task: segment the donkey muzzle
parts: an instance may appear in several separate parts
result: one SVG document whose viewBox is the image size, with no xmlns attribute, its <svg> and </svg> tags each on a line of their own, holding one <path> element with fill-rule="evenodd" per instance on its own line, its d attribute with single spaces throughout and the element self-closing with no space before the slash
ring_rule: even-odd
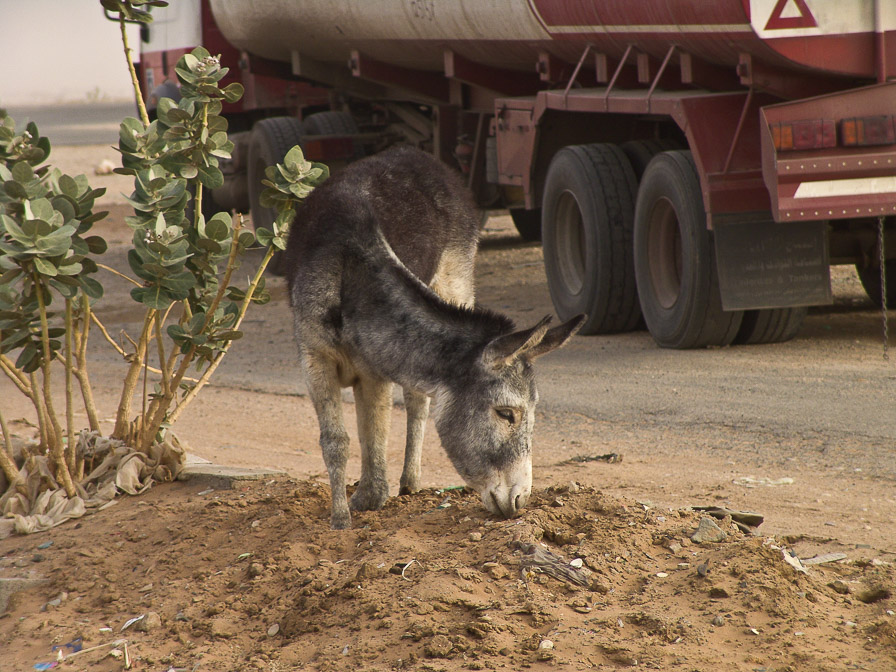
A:
<svg viewBox="0 0 896 672">
<path fill-rule="evenodd" d="M 481 496 L 484 506 L 492 513 L 507 518 L 514 517 L 528 502 L 531 492 L 532 477 L 531 472 L 531 461 L 527 459 L 521 461 L 502 474 L 494 481 L 481 490 Z"/>
</svg>

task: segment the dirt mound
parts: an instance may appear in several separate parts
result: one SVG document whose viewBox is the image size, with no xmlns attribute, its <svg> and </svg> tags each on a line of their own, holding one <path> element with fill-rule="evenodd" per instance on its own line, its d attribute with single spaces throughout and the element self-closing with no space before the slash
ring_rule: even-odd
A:
<svg viewBox="0 0 896 672">
<path fill-rule="evenodd" d="M 879 560 L 850 558 L 813 564 L 801 571 L 781 541 L 742 533 L 730 520 L 717 520 L 723 541 L 698 544 L 690 540 L 705 514 L 688 510 L 660 510 L 574 485 L 537 491 L 522 517 L 507 521 L 490 518 L 475 495 L 461 490 L 424 492 L 390 499 L 382 511 L 357 514 L 351 532 L 328 530 L 329 489 L 318 483 L 283 479 L 215 492 L 190 483 L 165 485 L 47 534 L 7 539 L 1 544 L 0 577 L 44 575 L 50 582 L 14 596 L 0 625 L 3 670 L 28 670 L 66 654 L 60 669 L 124 670 L 124 646 L 110 643 L 126 638 L 128 658 L 135 670 L 430 670 L 555 668 L 612 670 L 630 667 L 669 670 L 896 670 L 896 617 L 892 614 L 895 568 Z M 121 631 L 130 618 L 144 617 Z"/>
</svg>

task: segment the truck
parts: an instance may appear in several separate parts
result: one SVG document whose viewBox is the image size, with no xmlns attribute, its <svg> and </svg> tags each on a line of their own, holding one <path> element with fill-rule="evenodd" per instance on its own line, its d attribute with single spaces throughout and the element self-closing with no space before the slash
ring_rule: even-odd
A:
<svg viewBox="0 0 896 672">
<path fill-rule="evenodd" d="M 241 81 L 247 95 L 225 109 L 236 150 L 224 168 L 226 183 L 213 195 L 219 206 L 250 213 L 257 225 L 274 217 L 259 204 L 262 173 L 298 143 L 309 158 L 337 167 L 397 142 L 420 146 L 461 171 L 482 210 L 506 208 L 523 239 L 541 241 L 548 287 L 559 318 L 588 314 L 582 333 L 616 333 L 646 327 L 659 346 L 680 349 L 787 341 L 797 333 L 808 307 L 832 302 L 830 266 L 853 263 L 869 298 L 884 310 L 896 305 L 896 2 L 891 0 L 452 0 L 181 0 L 155 12 L 155 21 L 144 31 L 139 77 L 151 98 L 172 92 L 173 68 L 179 56 L 200 43 L 231 69 L 226 81 Z"/>
</svg>

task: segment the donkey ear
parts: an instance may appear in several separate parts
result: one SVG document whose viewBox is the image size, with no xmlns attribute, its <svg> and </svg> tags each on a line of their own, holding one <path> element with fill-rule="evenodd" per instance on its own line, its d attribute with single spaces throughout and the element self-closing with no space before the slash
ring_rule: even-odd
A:
<svg viewBox="0 0 896 672">
<path fill-rule="evenodd" d="M 486 348 L 482 357 L 485 365 L 500 368 L 538 345 L 548 332 L 548 325 L 552 318 L 548 315 L 532 328 L 501 336 L 493 340 Z"/>
<path fill-rule="evenodd" d="M 528 350 L 525 354 L 527 358 L 534 359 L 542 355 L 552 351 L 564 345 L 578 330 L 582 325 L 586 319 L 586 315 L 579 315 L 572 318 L 568 321 L 548 331 L 541 340 Z"/>
</svg>

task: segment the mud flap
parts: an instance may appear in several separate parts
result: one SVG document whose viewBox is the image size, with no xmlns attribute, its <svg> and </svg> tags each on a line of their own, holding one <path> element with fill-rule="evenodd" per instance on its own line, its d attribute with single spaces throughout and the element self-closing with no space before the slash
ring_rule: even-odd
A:
<svg viewBox="0 0 896 672">
<path fill-rule="evenodd" d="M 722 305 L 726 311 L 832 304 L 828 242 L 825 222 L 797 222 L 782 224 L 771 221 L 717 223 L 714 228 L 714 236 Z"/>
</svg>

